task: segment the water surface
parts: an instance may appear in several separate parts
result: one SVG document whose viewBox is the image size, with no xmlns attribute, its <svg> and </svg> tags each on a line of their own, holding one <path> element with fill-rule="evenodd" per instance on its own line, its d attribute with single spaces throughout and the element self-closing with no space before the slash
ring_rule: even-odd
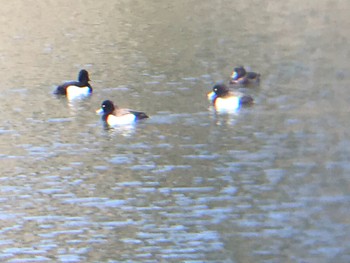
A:
<svg viewBox="0 0 350 263">
<path fill-rule="evenodd" d="M 0 119 L 0 183 L 0 260 L 4 262 L 330 262 L 350 262 L 349 194 L 349 83 L 349 35 L 346 30 L 350 25 L 349 3 L 345 1 L 285 1 L 278 3 L 262 3 L 255 1 L 167 1 L 145 2 L 133 0 L 117 1 L 48 1 L 28 4 L 18 0 L 3 3 L 1 10 L 1 30 L 0 59 L 2 63 L 0 92 L 2 113 Z M 226 81 L 235 65 L 244 65 L 263 74 L 261 84 L 257 89 L 243 90 L 255 98 L 255 105 L 233 114 L 216 114 L 206 99 L 206 94 L 216 82 Z M 103 99 L 111 99 L 121 106 L 144 111 L 152 117 L 134 127 L 106 130 L 95 113 Z M 51 95 L 54 88 L 64 80 L 75 79 L 81 67 L 90 71 L 94 93 L 90 99 L 71 102 Z"/>
</svg>

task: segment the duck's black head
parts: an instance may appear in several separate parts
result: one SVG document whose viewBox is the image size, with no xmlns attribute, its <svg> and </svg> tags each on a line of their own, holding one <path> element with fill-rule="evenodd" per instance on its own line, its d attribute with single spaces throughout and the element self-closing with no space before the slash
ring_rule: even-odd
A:
<svg viewBox="0 0 350 263">
<path fill-rule="evenodd" d="M 88 83 L 86 82 L 90 81 L 89 76 L 89 74 L 87 70 L 83 69 L 81 70 L 80 71 L 78 77 L 78 81 L 84 83 Z"/>
<path fill-rule="evenodd" d="M 246 71 L 244 67 L 242 66 L 241 66 L 234 68 L 234 69 L 232 73 L 231 78 L 232 80 L 236 80 L 246 75 Z"/>
<path fill-rule="evenodd" d="M 103 110 L 104 115 L 111 114 L 115 109 L 115 107 L 112 101 L 108 100 L 104 100 L 106 101 L 103 101 L 101 105 L 101 109 Z"/>
<path fill-rule="evenodd" d="M 218 96 L 216 97 L 221 97 L 227 95 L 229 92 L 229 90 L 227 86 L 223 84 L 218 84 L 213 87 L 213 92 Z"/>
</svg>

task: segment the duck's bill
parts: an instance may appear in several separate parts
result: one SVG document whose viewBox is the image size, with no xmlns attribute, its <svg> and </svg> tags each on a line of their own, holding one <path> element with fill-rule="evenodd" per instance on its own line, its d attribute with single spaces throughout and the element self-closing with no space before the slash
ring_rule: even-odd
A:
<svg viewBox="0 0 350 263">
<path fill-rule="evenodd" d="M 233 72 L 232 72 L 231 76 L 231 80 L 237 80 L 238 75 L 236 71 L 235 71 Z"/>
<path fill-rule="evenodd" d="M 208 100 L 212 102 L 212 100 L 213 102 L 216 96 L 216 94 L 213 90 L 211 93 L 210 91 L 207 95 Z"/>
<path fill-rule="evenodd" d="M 97 110 L 96 109 L 96 114 L 101 115 L 103 115 L 103 109 L 101 108 Z"/>
</svg>

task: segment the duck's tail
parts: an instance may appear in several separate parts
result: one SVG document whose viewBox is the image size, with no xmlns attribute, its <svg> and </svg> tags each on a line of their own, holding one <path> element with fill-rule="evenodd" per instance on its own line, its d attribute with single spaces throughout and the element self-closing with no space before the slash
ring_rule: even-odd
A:
<svg viewBox="0 0 350 263">
<path fill-rule="evenodd" d="M 63 85 L 59 85 L 61 86 L 58 86 L 54 92 L 55 95 L 66 95 L 66 87 Z"/>
<path fill-rule="evenodd" d="M 146 119 L 144 118 L 149 118 L 149 117 L 146 113 L 142 112 L 132 111 L 130 112 L 135 115 L 137 120 Z"/>
<path fill-rule="evenodd" d="M 240 104 L 242 105 L 249 106 L 247 105 L 252 105 L 254 103 L 254 99 L 249 95 L 245 95 L 241 97 L 240 100 Z"/>
</svg>

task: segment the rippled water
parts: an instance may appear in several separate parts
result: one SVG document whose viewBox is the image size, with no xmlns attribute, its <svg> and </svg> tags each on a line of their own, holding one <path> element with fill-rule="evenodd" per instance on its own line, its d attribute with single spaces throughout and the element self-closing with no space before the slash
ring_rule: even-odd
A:
<svg viewBox="0 0 350 263">
<path fill-rule="evenodd" d="M 344 262 L 350 262 L 349 188 L 349 83 L 349 1 L 286 1 L 269 3 L 252 1 L 183 1 L 143 2 L 134 0 L 114 1 L 58 1 L 27 2 L 16 0 L 2 3 L 0 58 L 2 63 L 0 92 L 2 113 L 0 119 L 0 184 L 0 261 L 5 262 Z M 244 90 L 255 98 L 255 105 L 233 114 L 217 114 L 208 104 L 206 94 L 216 82 L 227 81 L 233 66 L 242 64 L 263 74 L 260 88 Z M 103 99 L 111 99 L 121 106 L 144 111 L 152 117 L 136 126 L 105 130 L 95 111 Z M 89 99 L 71 102 L 51 95 L 54 88 L 64 80 L 75 79 L 80 68 L 86 68 L 90 73 L 95 94 Z"/>
</svg>

